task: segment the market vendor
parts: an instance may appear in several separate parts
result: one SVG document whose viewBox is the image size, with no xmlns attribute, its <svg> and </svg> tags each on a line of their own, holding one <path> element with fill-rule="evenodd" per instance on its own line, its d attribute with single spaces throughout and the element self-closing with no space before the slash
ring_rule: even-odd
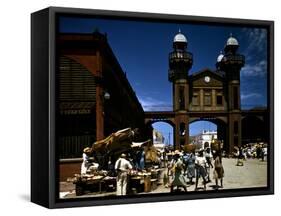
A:
<svg viewBox="0 0 281 216">
<path fill-rule="evenodd" d="M 115 165 L 115 169 L 117 172 L 117 179 L 116 177 L 117 183 L 117 189 L 116 194 L 119 195 L 126 195 L 127 189 L 127 182 L 128 182 L 127 178 L 129 170 L 133 169 L 132 168 L 132 166 L 130 163 L 126 158 L 126 156 L 123 152 L 120 157 L 116 162 Z"/>
<path fill-rule="evenodd" d="M 83 156 L 83 161 L 81 167 L 81 175 L 86 174 L 88 170 L 89 171 L 94 171 L 98 169 L 99 165 L 99 164 L 94 161 L 90 159 L 91 148 L 87 147 L 85 149 L 84 147 L 82 158 Z"/>
<path fill-rule="evenodd" d="M 81 175 L 86 174 L 87 171 L 91 164 L 90 161 L 90 157 L 89 157 L 91 149 L 89 147 L 85 147 L 87 148 L 84 148 L 82 156 L 83 157 L 83 161 L 81 167 Z"/>
<path fill-rule="evenodd" d="M 139 170 L 143 170 L 145 167 L 145 153 L 143 149 L 141 149 L 137 151 L 136 155 L 135 164 L 137 169 Z"/>
</svg>

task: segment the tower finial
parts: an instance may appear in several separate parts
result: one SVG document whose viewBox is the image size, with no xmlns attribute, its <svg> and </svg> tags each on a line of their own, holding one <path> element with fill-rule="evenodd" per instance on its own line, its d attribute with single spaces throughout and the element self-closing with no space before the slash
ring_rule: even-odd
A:
<svg viewBox="0 0 281 216">
<path fill-rule="evenodd" d="M 233 35 L 231 31 L 230 36 L 231 38 Z"/>
<path fill-rule="evenodd" d="M 180 27 L 178 33 L 181 33 L 181 30 Z"/>
</svg>

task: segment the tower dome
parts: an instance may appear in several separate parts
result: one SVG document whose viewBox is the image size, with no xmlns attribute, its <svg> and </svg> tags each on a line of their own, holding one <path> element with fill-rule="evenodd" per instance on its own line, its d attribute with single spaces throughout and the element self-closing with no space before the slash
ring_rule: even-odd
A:
<svg viewBox="0 0 281 216">
<path fill-rule="evenodd" d="M 239 46 L 239 44 L 236 38 L 233 37 L 232 34 L 231 34 L 227 41 L 226 45 L 229 46 L 229 45 L 234 46 L 232 45 L 236 46 Z"/>
<path fill-rule="evenodd" d="M 239 44 L 236 38 L 233 37 L 231 33 L 229 38 L 228 38 L 224 49 L 225 53 L 225 54 L 229 55 L 227 54 L 235 54 L 238 49 L 239 45 Z"/>
<path fill-rule="evenodd" d="M 177 35 L 176 34 L 173 41 L 174 43 L 177 42 L 182 42 L 187 43 L 187 40 L 185 36 L 181 33 L 180 28 L 179 31 Z"/>
</svg>

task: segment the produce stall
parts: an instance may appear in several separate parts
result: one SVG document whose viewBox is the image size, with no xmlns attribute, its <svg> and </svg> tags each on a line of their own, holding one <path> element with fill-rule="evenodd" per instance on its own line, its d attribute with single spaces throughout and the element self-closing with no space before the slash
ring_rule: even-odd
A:
<svg viewBox="0 0 281 216">
<path fill-rule="evenodd" d="M 71 179 L 68 180 L 74 184 L 75 184 L 75 189 L 77 197 L 78 196 L 84 195 L 86 191 L 99 193 L 106 192 L 115 191 L 116 187 L 116 177 L 108 176 L 107 176 L 106 172 L 102 172 L 102 174 L 84 174 L 86 175 L 75 174 L 75 177 Z"/>
<path fill-rule="evenodd" d="M 163 170 L 164 169 L 157 168 L 153 168 L 148 171 L 144 170 L 140 172 L 139 172 L 135 170 L 131 171 L 129 175 L 129 186 L 130 190 L 129 193 L 137 193 L 150 192 L 156 189 L 158 185 L 159 183 L 160 185 L 160 175 Z"/>
<path fill-rule="evenodd" d="M 104 170 L 103 174 L 84 174 L 86 175 L 75 174 L 75 177 L 67 180 L 75 185 L 76 196 L 80 196 L 85 194 L 86 192 L 93 193 L 97 193 L 112 192 L 116 190 L 116 177 L 112 176 L 108 176 Z M 163 169 L 157 168 L 153 168 L 148 172 L 145 170 L 142 171 L 132 170 L 128 173 L 128 194 L 133 194 L 137 193 L 150 192 L 156 189 L 160 182 L 160 175 Z"/>
<path fill-rule="evenodd" d="M 159 152 L 153 145 L 151 140 L 137 143 L 132 141 L 138 129 L 133 130 L 129 128 L 126 128 L 110 135 L 104 139 L 94 143 L 90 149 L 88 146 L 88 157 L 93 156 L 99 165 L 99 170 L 94 170 L 88 169 L 86 174 L 75 174 L 74 178 L 71 180 L 75 186 L 76 195 L 79 196 L 84 195 L 86 191 L 97 193 L 112 192 L 116 190 L 116 172 L 114 168 L 114 165 L 121 153 L 127 153 L 128 159 L 133 166 L 133 169 L 128 172 L 128 194 L 140 193 L 145 192 L 149 192 L 156 189 L 159 182 L 160 176 L 162 169 L 159 168 L 160 163 Z M 108 164 L 111 164 L 111 170 L 108 165 Z M 101 158 L 96 157 L 100 154 Z"/>
</svg>

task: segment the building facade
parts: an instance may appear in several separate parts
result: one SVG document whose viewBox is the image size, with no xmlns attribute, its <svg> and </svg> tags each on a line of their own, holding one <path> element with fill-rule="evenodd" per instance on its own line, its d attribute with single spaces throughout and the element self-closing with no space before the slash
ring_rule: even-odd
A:
<svg viewBox="0 0 281 216">
<path fill-rule="evenodd" d="M 238 52 L 239 45 L 238 40 L 231 36 L 227 40 L 223 50 L 217 58 L 216 69 L 213 70 L 206 68 L 196 73 L 188 74 L 193 64 L 193 55 L 188 50 L 188 42 L 185 36 L 180 32 L 174 37 L 173 44 L 173 50 L 169 55 L 169 65 L 168 78 L 172 85 L 173 105 L 173 110 L 169 112 L 146 112 L 146 123 L 149 124 L 159 121 L 163 121 L 169 123 L 174 129 L 174 145 L 177 150 L 189 143 L 189 125 L 194 122 L 203 120 L 211 122 L 217 125 L 217 138 L 224 141 L 224 150 L 228 153 L 233 152 L 234 146 L 242 146 L 242 122 L 244 118 L 248 120 L 243 124 L 245 125 L 254 123 L 250 116 L 259 121 L 259 125 L 251 125 L 252 134 L 251 138 L 256 139 L 260 136 L 262 141 L 268 138 L 268 132 L 262 132 L 263 135 L 258 135 L 261 128 L 267 129 L 268 119 L 268 112 L 267 108 L 263 109 L 259 113 L 254 110 L 247 111 L 241 110 L 240 77 L 240 72 L 245 63 L 245 57 Z M 244 137 L 248 136 L 247 130 L 244 126 Z"/>
<path fill-rule="evenodd" d="M 154 144 L 159 143 L 164 143 L 165 142 L 165 138 L 161 132 L 155 129 L 153 129 L 153 142 Z"/>
<path fill-rule="evenodd" d="M 217 139 L 217 131 L 215 130 L 203 130 L 201 133 L 193 137 L 193 143 L 196 145 L 197 149 L 204 149 L 208 147 L 211 147 L 211 143 L 213 139 Z"/>
<path fill-rule="evenodd" d="M 140 129 L 139 142 L 153 137 L 151 123 L 162 121 L 169 123 L 174 129 L 174 146 L 178 149 L 189 142 L 189 125 L 194 122 L 204 120 L 217 124 L 217 138 L 224 141 L 224 149 L 228 154 L 233 151 L 234 146 L 239 146 L 243 143 L 259 140 L 267 143 L 269 135 L 263 128 L 267 128 L 269 116 L 267 108 L 252 110 L 241 110 L 240 85 L 240 71 L 245 63 L 245 57 L 238 52 L 239 43 L 232 35 L 227 41 L 224 47 L 224 51 L 218 56 L 215 71 L 207 68 L 189 75 L 193 62 L 193 55 L 188 50 L 188 42 L 185 36 L 180 32 L 174 37 L 172 51 L 169 55 L 169 67 L 168 78 L 172 85 L 173 105 L 173 110 L 165 112 L 144 112 L 142 107 L 107 41 L 106 35 L 96 31 L 91 34 L 59 34 L 57 40 L 57 87 L 57 141 L 61 158 L 72 158 L 81 157 L 82 149 L 118 130 L 129 127 Z"/>
<path fill-rule="evenodd" d="M 142 107 L 137 98 L 135 93 L 127 79 L 126 75 L 119 64 L 108 43 L 106 35 L 96 31 L 91 34 L 58 34 L 57 47 L 58 54 L 57 83 L 58 92 L 57 99 L 57 140 L 60 154 L 60 158 L 72 158 L 81 157 L 82 151 L 84 147 L 92 145 L 96 140 L 100 140 L 114 132 L 128 127 L 135 128 L 139 128 L 142 135 L 139 139 L 144 140 L 146 134 L 151 135 L 144 123 L 144 119 L 145 115 Z"/>
</svg>

